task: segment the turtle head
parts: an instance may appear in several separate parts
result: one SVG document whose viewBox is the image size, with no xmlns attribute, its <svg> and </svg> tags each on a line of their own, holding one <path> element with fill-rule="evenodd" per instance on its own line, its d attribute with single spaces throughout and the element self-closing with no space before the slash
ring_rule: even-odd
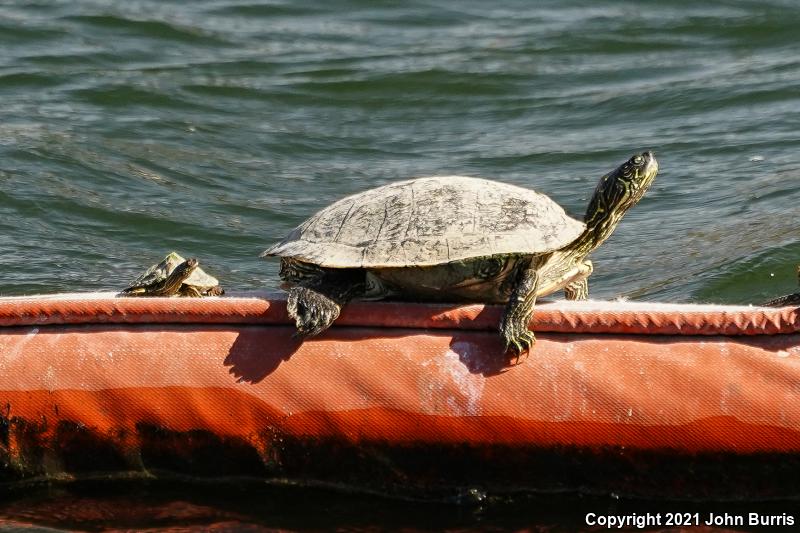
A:
<svg viewBox="0 0 800 533">
<path fill-rule="evenodd" d="M 623 213 L 638 202 L 652 183 L 658 171 L 658 164 L 651 151 L 634 155 L 616 169 L 602 177 L 587 210 L 586 220 L 604 213 L 619 212 Z"/>
<path fill-rule="evenodd" d="M 195 258 L 190 258 L 176 266 L 171 275 L 179 276 L 183 276 L 183 280 L 187 277 L 199 266 L 199 261 Z"/>
<path fill-rule="evenodd" d="M 196 270 L 199 265 L 197 258 L 189 258 L 175 267 L 173 271 L 169 275 L 165 281 L 165 292 L 169 294 L 176 293 L 179 289 L 181 284 Z"/>
<path fill-rule="evenodd" d="M 651 151 L 646 151 L 641 154 L 637 154 L 633 156 L 621 166 L 611 173 L 617 182 L 619 187 L 625 191 L 620 200 L 620 208 L 626 210 L 639 202 L 654 180 L 658 172 L 659 168 L 658 163 L 654 155 Z"/>
<path fill-rule="evenodd" d="M 591 248 L 596 247 L 611 235 L 625 212 L 639 202 L 652 183 L 658 171 L 658 164 L 652 152 L 646 151 L 640 154 L 636 154 L 621 165 L 601 178 L 590 202 L 584 220 L 587 226 L 585 234 L 586 240 L 591 242 Z"/>
</svg>

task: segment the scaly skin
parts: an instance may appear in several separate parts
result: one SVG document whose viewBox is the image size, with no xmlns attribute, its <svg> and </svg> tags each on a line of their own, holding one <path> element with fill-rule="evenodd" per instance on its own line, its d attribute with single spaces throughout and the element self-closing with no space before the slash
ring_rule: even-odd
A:
<svg viewBox="0 0 800 533">
<path fill-rule="evenodd" d="M 225 293 L 224 289 L 218 285 L 210 288 L 199 288 L 194 285 L 183 283 L 178 291 L 178 295 L 185 297 L 197 297 L 216 296 L 220 296 Z"/>
<path fill-rule="evenodd" d="M 194 258 L 186 260 L 175 252 L 170 252 L 164 260 L 148 269 L 145 273 L 134 281 L 132 285 L 122 291 L 118 296 L 154 296 L 169 297 L 173 296 L 190 297 L 217 296 L 224 295 L 224 291 L 219 285 L 217 280 L 200 269 L 198 260 Z"/>
<path fill-rule="evenodd" d="M 532 316 L 537 295 L 537 287 L 539 280 L 538 265 L 533 258 L 525 265 L 520 268 L 515 285 L 509 298 L 507 306 L 500 323 L 500 331 L 506 347 L 506 352 L 510 350 L 518 354 L 525 352 L 535 343 L 535 335 L 527 328 Z"/>
<path fill-rule="evenodd" d="M 585 217 L 586 229 L 577 239 L 564 248 L 551 254 L 539 268 L 538 281 L 535 286 L 536 295 L 542 296 L 563 289 L 568 300 L 586 299 L 588 295 L 588 278 L 594 269 L 591 262 L 585 257 L 609 238 L 626 212 L 640 200 L 653 181 L 658 171 L 658 165 L 652 153 L 646 152 L 631 158 L 618 168 L 602 177 L 589 204 Z M 523 313 L 517 307 L 521 305 L 528 318 L 532 317 L 536 297 L 523 299 L 520 305 L 509 301 L 501 325 L 501 335 L 510 349 L 519 353 L 518 346 L 526 346 L 529 332 L 526 325 L 524 330 L 515 329 L 511 336 L 502 328 L 512 313 Z"/>
<path fill-rule="evenodd" d="M 561 250 L 540 256 L 496 258 L 502 261 L 495 279 L 479 279 L 474 273 L 457 283 L 451 278 L 454 270 L 446 265 L 426 267 L 427 278 L 435 287 L 421 288 L 418 294 L 408 288 L 398 292 L 404 296 L 421 298 L 468 297 L 465 287 L 491 285 L 494 291 L 474 292 L 475 298 L 482 297 L 491 302 L 501 295 L 508 302 L 500 324 L 500 333 L 508 351 L 520 354 L 534 345 L 535 337 L 528 327 L 532 317 L 537 297 L 563 289 L 568 299 L 584 299 L 588 297 L 588 278 L 593 269 L 591 261 L 586 260 L 586 256 L 608 239 L 627 210 L 640 200 L 657 174 L 658 164 L 650 151 L 634 157 L 601 179 L 589 204 L 585 218 L 586 229 L 577 239 Z M 290 284 L 287 310 L 296 323 L 299 335 L 306 337 L 315 335 L 327 329 L 338 316 L 340 309 L 352 298 L 364 295 L 366 271 L 362 269 L 332 269 L 284 257 L 281 262 L 281 278 Z M 408 280 L 420 275 L 421 267 L 410 267 Z M 477 257 L 473 262 L 486 260 Z M 370 297 L 382 295 L 370 293 Z M 436 284 L 447 279 L 441 286 Z"/>
<path fill-rule="evenodd" d="M 325 330 L 338 318 L 341 308 L 353 298 L 363 294 L 365 286 L 365 271 L 355 269 L 328 269 L 303 263 L 301 272 L 296 271 L 297 263 L 287 259 L 282 259 L 281 276 L 288 281 L 294 281 L 299 284 L 289 289 L 287 303 L 287 313 L 295 321 L 298 337 L 313 337 Z"/>
<path fill-rule="evenodd" d="M 163 280 L 146 287 L 137 287 L 123 291 L 121 294 L 125 296 L 166 297 L 177 295 L 181 288 L 183 281 L 187 279 L 198 266 L 198 261 L 194 258 L 190 258 L 180 264 Z"/>
</svg>

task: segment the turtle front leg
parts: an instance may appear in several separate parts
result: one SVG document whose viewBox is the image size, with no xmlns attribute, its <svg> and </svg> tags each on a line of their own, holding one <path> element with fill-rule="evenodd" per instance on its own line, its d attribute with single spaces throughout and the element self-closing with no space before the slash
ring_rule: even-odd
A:
<svg viewBox="0 0 800 533">
<path fill-rule="evenodd" d="M 588 299 L 588 278 L 593 271 L 593 265 L 590 260 L 586 260 L 578 266 L 578 274 L 577 276 L 579 279 L 568 284 L 564 289 L 565 296 L 567 300 L 584 300 Z"/>
<path fill-rule="evenodd" d="M 289 289 L 287 304 L 287 310 L 289 315 L 295 322 L 297 330 L 297 336 L 306 337 L 315 336 L 328 328 L 338 317 L 343 304 L 323 293 L 309 287 L 300 286 Z"/>
<path fill-rule="evenodd" d="M 197 298 L 201 298 L 203 295 L 196 287 L 188 285 L 182 285 L 177 294 L 178 296 L 187 297 Z"/>
<path fill-rule="evenodd" d="M 342 307 L 353 298 L 363 293 L 365 284 L 365 276 L 363 271 L 351 271 L 335 272 L 327 271 L 313 282 L 301 283 L 294 287 L 290 288 L 288 292 L 287 311 L 289 315 L 295 322 L 297 330 L 297 336 L 304 337 L 315 336 L 329 328 L 339 315 Z"/>
<path fill-rule="evenodd" d="M 534 310 L 539 277 L 536 267 L 530 263 L 518 273 L 516 282 L 511 294 L 500 323 L 500 333 L 505 343 L 506 351 L 513 350 L 518 356 L 531 348 L 535 342 L 535 336 L 528 328 Z"/>
</svg>

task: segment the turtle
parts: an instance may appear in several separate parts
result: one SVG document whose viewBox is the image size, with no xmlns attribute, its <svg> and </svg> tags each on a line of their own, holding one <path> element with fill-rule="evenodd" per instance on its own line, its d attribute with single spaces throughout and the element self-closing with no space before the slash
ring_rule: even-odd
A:
<svg viewBox="0 0 800 533">
<path fill-rule="evenodd" d="M 773 307 L 800 306 L 800 291 L 792 294 L 782 296 L 771 300 L 762 304 L 762 306 Z M 796 269 L 797 275 L 798 283 L 800 286 L 800 265 L 797 265 Z"/>
<path fill-rule="evenodd" d="M 119 296 L 184 296 L 189 297 L 218 296 L 224 294 L 224 290 L 220 287 L 217 279 L 209 275 L 199 268 L 199 261 L 195 258 L 185 259 L 175 252 L 171 252 L 159 263 L 151 267 L 121 292 Z"/>
<path fill-rule="evenodd" d="M 261 257 L 281 257 L 280 276 L 287 291 L 287 312 L 295 322 L 298 336 L 305 338 L 319 334 L 331 325 L 349 300 L 394 298 L 415 300 L 506 304 L 499 327 L 506 349 L 521 354 L 535 344 L 535 336 L 528 328 L 537 298 L 562 289 L 569 300 L 588 299 L 588 280 L 594 266 L 586 257 L 612 234 L 623 215 L 642 198 L 658 173 L 658 163 L 650 150 L 633 156 L 600 179 L 582 222 L 567 215 L 563 208 L 547 196 L 530 189 L 481 178 L 458 176 L 425 177 L 391 183 L 338 200 L 303 222 L 282 241 L 264 251 Z"/>
</svg>

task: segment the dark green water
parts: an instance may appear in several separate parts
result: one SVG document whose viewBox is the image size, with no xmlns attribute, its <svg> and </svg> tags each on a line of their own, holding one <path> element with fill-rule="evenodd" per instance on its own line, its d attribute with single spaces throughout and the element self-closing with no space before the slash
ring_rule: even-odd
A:
<svg viewBox="0 0 800 533">
<path fill-rule="evenodd" d="M 276 288 L 277 264 L 258 259 L 259 253 L 316 210 L 344 195 L 399 179 L 431 174 L 460 174 L 487 177 L 531 187 L 550 195 L 579 218 L 599 177 L 638 150 L 653 149 L 663 170 L 645 199 L 626 216 L 613 238 L 594 254 L 593 297 L 689 302 L 754 302 L 795 290 L 794 265 L 800 261 L 800 8 L 795 0 L 663 1 L 382 1 L 368 0 L 255 2 L 247 1 L 40 1 L 0 2 L 0 295 L 82 290 L 115 290 L 172 249 L 197 258 L 231 290 Z M 408 525 L 408 518 L 391 518 L 400 506 L 375 523 Z"/>
<path fill-rule="evenodd" d="M 5 1 L 0 12 L 0 294 L 116 289 L 172 249 L 197 257 L 231 289 L 276 288 L 276 264 L 257 259 L 260 252 L 317 209 L 348 193 L 412 176 L 451 173 L 488 177 L 537 188 L 580 218 L 597 179 L 636 150 L 654 149 L 663 169 L 644 201 L 627 215 L 613 238 L 594 254 L 593 296 L 691 302 L 750 302 L 795 290 L 794 264 L 800 261 L 800 40 L 800 6 L 793 0 L 698 2 L 679 0 L 649 3 L 616 1 L 542 2 L 413 1 L 257 2 L 220 0 L 197 2 L 131 1 Z"/>
</svg>

